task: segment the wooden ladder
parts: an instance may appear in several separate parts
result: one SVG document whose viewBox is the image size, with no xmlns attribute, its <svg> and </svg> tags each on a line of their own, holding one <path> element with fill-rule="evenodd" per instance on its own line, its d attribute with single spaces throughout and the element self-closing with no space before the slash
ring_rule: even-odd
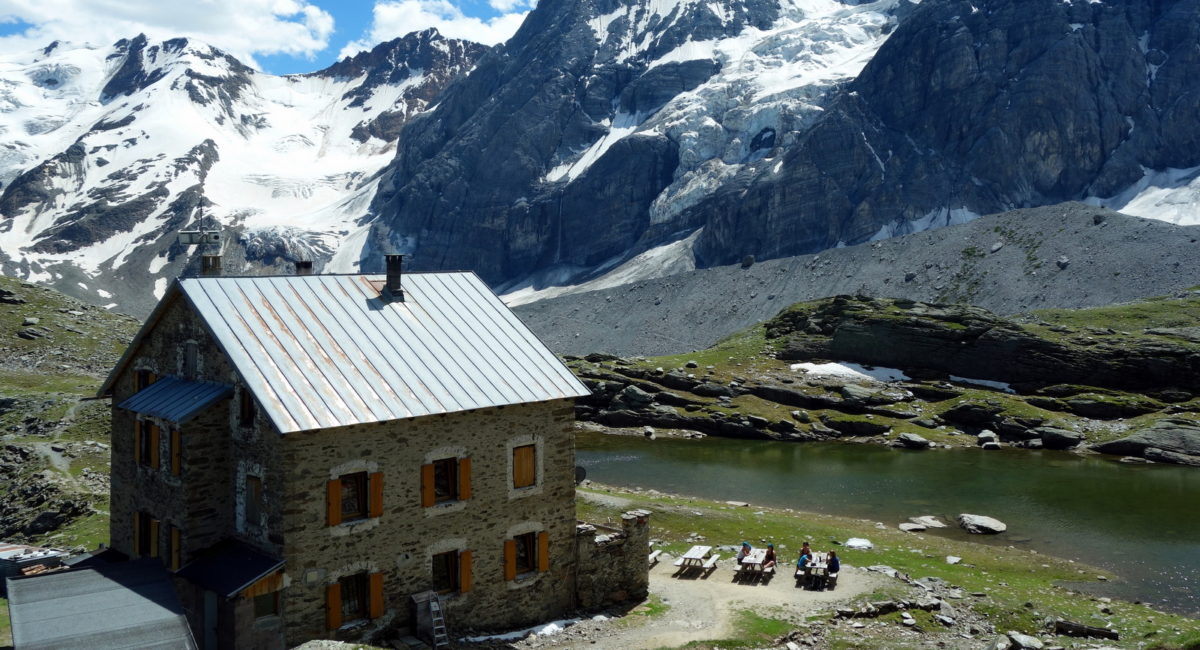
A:
<svg viewBox="0 0 1200 650">
<path fill-rule="evenodd" d="M 435 650 L 449 647 L 449 639 L 442 611 L 441 596 L 436 596 L 429 601 L 432 624 L 433 641 L 432 645 Z"/>
</svg>

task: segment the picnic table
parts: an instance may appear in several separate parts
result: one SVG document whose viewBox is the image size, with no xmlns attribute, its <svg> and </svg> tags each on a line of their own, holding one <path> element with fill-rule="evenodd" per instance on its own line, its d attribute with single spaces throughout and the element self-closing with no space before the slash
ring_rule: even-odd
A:
<svg viewBox="0 0 1200 650">
<path fill-rule="evenodd" d="M 760 549 L 752 549 L 743 559 L 740 567 L 744 570 L 757 572 L 762 570 L 762 566 L 765 561 L 766 555 L 766 549 L 758 548 Z"/>
<path fill-rule="evenodd" d="M 707 570 L 712 570 L 720 556 L 718 555 L 712 555 L 712 546 L 697 545 L 692 547 L 681 557 L 675 562 L 675 566 L 681 567 L 681 570 L 685 571 L 695 568 L 701 568 Z"/>
<path fill-rule="evenodd" d="M 797 568 L 796 577 L 798 581 L 802 580 L 805 586 L 820 589 L 824 588 L 828 575 L 828 557 L 823 554 L 815 554 L 813 558 L 806 566 Z"/>
</svg>

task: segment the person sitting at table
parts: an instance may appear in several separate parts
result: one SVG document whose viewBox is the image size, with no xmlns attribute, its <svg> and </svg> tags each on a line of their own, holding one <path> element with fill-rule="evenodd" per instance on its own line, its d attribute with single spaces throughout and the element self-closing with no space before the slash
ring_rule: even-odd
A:
<svg viewBox="0 0 1200 650">
<path fill-rule="evenodd" d="M 801 555 L 808 555 L 811 560 L 814 556 L 814 554 L 810 547 L 810 543 L 806 540 L 802 545 L 801 552 L 800 550 Z"/>
<path fill-rule="evenodd" d="M 835 574 L 839 572 L 840 568 L 840 562 L 835 551 L 831 551 L 828 553 L 827 568 L 827 572 L 830 574 Z"/>
<path fill-rule="evenodd" d="M 764 561 L 762 566 L 764 570 L 772 568 L 776 565 L 776 557 L 773 543 L 768 543 Z"/>
<path fill-rule="evenodd" d="M 751 552 L 752 548 L 749 542 L 744 541 L 741 546 L 735 558 L 736 562 L 740 565 L 743 561 L 746 556 Z"/>
<path fill-rule="evenodd" d="M 807 569 L 812 562 L 811 551 L 807 552 L 802 550 L 796 564 L 798 571 Z"/>
</svg>

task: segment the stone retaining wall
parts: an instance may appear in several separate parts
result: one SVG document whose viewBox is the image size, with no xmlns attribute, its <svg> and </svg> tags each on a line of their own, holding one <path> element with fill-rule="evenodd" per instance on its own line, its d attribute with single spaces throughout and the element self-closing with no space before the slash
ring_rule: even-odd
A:
<svg viewBox="0 0 1200 650">
<path fill-rule="evenodd" d="M 633 600 L 643 599 L 648 595 L 649 511 L 633 510 L 622 515 L 621 529 L 585 524 L 577 525 L 576 548 L 577 558 L 576 595 L 578 608 L 587 609 Z"/>
</svg>

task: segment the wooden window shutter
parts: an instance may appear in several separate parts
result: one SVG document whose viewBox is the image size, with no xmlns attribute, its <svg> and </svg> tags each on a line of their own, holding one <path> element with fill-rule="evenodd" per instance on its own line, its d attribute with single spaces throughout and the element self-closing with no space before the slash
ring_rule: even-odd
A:
<svg viewBox="0 0 1200 650">
<path fill-rule="evenodd" d="M 509 581 L 515 580 L 516 575 L 516 540 L 509 539 L 504 541 L 504 580 Z"/>
<path fill-rule="evenodd" d="M 383 573 L 371 573 L 369 576 L 369 601 L 370 605 L 369 616 L 372 620 L 380 617 L 384 614 Z"/>
<path fill-rule="evenodd" d="M 132 516 L 133 518 L 133 527 L 132 525 L 133 538 L 132 549 L 134 558 L 140 557 L 143 549 L 140 548 L 140 539 L 141 541 L 140 528 L 141 518 L 139 512 L 134 512 Z"/>
<path fill-rule="evenodd" d="M 458 500 L 467 500 L 471 498 L 471 459 L 468 457 L 459 460 L 458 467 L 458 477 L 459 481 L 458 490 Z"/>
<path fill-rule="evenodd" d="M 341 627 L 342 623 L 342 611 L 341 588 L 340 583 L 334 583 L 326 586 L 326 619 L 327 629 L 331 630 L 335 630 Z"/>
<path fill-rule="evenodd" d="M 149 524 L 149 541 L 150 545 L 149 552 L 149 556 L 154 558 L 159 557 L 159 520 L 151 518 Z"/>
<path fill-rule="evenodd" d="M 173 525 L 170 529 L 170 547 L 169 566 L 172 571 L 176 571 L 180 568 L 181 562 L 181 531 Z"/>
<path fill-rule="evenodd" d="M 469 550 L 459 552 L 459 589 L 460 593 L 465 593 L 471 591 L 472 587 L 472 552 Z"/>
<path fill-rule="evenodd" d="M 368 505 L 369 511 L 368 516 L 372 518 L 379 517 L 383 514 L 383 488 L 384 480 L 383 473 L 377 472 L 369 475 L 369 499 Z"/>
<path fill-rule="evenodd" d="M 154 424 L 149 424 L 149 438 L 150 453 L 149 464 L 152 469 L 159 469 L 160 465 L 160 430 L 158 426 Z"/>
<path fill-rule="evenodd" d="M 421 503 L 422 507 L 430 507 L 434 505 L 436 500 L 436 496 L 434 483 L 435 475 L 433 463 L 421 466 Z"/>
<path fill-rule="evenodd" d="M 144 423 L 140 420 L 135 420 L 134 437 L 134 456 L 135 464 L 141 464 L 142 460 L 141 456 L 142 444 L 142 439 L 145 434 L 144 427 Z"/>
<path fill-rule="evenodd" d="M 536 481 L 536 466 L 535 447 L 530 445 L 513 448 L 513 486 L 517 488 L 532 486 Z"/>
<path fill-rule="evenodd" d="M 181 474 L 181 432 L 177 429 L 170 430 L 170 470 L 173 475 L 178 476 Z"/>
<path fill-rule="evenodd" d="M 537 552 L 538 572 L 546 572 L 549 568 L 549 540 L 548 533 L 544 531 L 538 534 L 538 548 Z"/>
<path fill-rule="evenodd" d="M 335 479 L 327 482 L 327 525 L 334 526 L 341 524 L 341 483 L 340 479 Z M 340 627 L 340 623 L 337 627 Z"/>
</svg>

